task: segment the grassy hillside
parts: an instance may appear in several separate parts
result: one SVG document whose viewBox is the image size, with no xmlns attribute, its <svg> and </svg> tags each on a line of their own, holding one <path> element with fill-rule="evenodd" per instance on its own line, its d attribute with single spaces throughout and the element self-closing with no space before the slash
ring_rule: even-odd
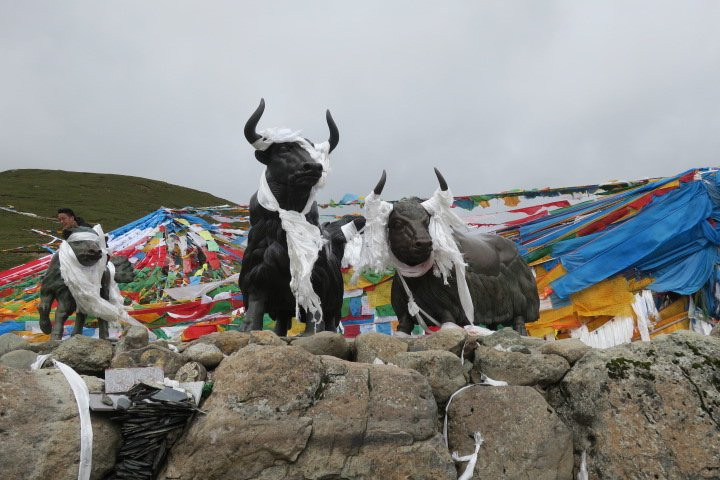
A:
<svg viewBox="0 0 720 480">
<path fill-rule="evenodd" d="M 159 181 L 131 176 L 31 169 L 20 169 L 0 172 L 0 207 L 12 206 L 16 211 L 29 212 L 51 219 L 39 219 L 0 210 L 0 271 L 48 253 L 36 247 L 30 252 L 8 252 L 2 250 L 46 242 L 51 238 L 31 232 L 30 229 L 44 230 L 58 235 L 59 225 L 55 219 L 57 209 L 61 207 L 71 208 L 90 224 L 100 223 L 105 231 L 109 231 L 145 215 L 161 207 L 206 206 L 234 203 L 207 193 Z"/>
</svg>

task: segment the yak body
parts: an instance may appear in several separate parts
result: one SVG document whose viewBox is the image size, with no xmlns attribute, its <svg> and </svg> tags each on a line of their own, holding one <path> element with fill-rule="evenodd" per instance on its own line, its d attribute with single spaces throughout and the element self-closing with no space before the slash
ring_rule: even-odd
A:
<svg viewBox="0 0 720 480">
<path fill-rule="evenodd" d="M 51 339 L 60 340 L 63 334 L 64 324 L 69 316 L 77 310 L 76 302 L 61 276 L 59 256 L 55 254 L 41 283 L 40 300 L 38 308 L 40 320 L 39 324 L 42 331 L 46 334 L 51 334 Z M 80 264 L 90 266 L 103 259 L 102 254 L 96 247 L 96 243 L 87 241 L 69 242 Z M 109 260 L 116 266 L 114 280 L 118 283 L 128 283 L 134 280 L 134 270 L 126 257 L 113 257 Z M 106 267 L 102 277 L 99 293 L 102 298 L 109 300 L 110 270 Z M 83 312 L 77 312 L 72 335 L 81 334 L 87 315 Z M 108 338 L 109 333 L 107 321 L 98 318 L 100 338 Z M 57 300 L 54 325 L 50 319 L 52 303 Z M 83 227 L 73 228 L 71 232 L 95 232 L 91 228 Z"/>
<path fill-rule="evenodd" d="M 520 331 L 524 331 L 524 323 L 537 320 L 539 313 L 539 300 L 534 277 L 512 241 L 493 234 L 476 234 L 455 232 L 455 239 L 467 265 L 466 277 L 474 308 L 474 323 L 481 323 L 489 327 L 502 325 L 511 326 Z M 390 249 L 397 259 L 409 266 L 416 266 L 428 261 L 432 252 L 432 239 L 428 231 L 430 216 L 417 197 L 396 202 L 388 220 L 388 238 Z M 418 306 L 440 323 L 453 322 L 463 326 L 469 324 L 460 302 L 455 276 L 448 278 L 448 285 L 430 269 L 419 277 L 403 277 Z M 391 301 L 399 320 L 398 330 L 410 334 L 416 321 L 408 312 L 408 295 L 396 273 L 392 286 Z"/>
</svg>

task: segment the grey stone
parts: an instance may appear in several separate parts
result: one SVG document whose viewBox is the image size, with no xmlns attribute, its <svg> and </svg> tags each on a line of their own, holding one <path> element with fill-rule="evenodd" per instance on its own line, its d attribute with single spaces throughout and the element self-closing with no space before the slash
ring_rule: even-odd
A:
<svg viewBox="0 0 720 480">
<path fill-rule="evenodd" d="M 101 376 L 105 369 L 109 367 L 113 354 L 112 344 L 107 340 L 96 339 L 80 335 L 76 335 L 62 342 L 53 352 L 53 358 L 68 365 L 80 373 L 95 375 Z"/>
<path fill-rule="evenodd" d="M 174 376 L 180 367 L 186 363 L 182 355 L 157 345 L 154 343 L 143 348 L 120 353 L 112 359 L 111 368 L 149 367 L 155 366 L 163 369 L 165 376 L 170 377 Z"/>
<path fill-rule="evenodd" d="M 197 362 L 209 369 L 215 368 L 223 360 L 224 356 L 220 349 L 213 344 L 197 343 L 189 347 L 182 353 L 191 361 Z"/>
<path fill-rule="evenodd" d="M 377 357 L 384 362 L 391 362 L 396 354 L 407 351 L 408 347 L 406 343 L 391 336 L 373 332 L 369 332 L 358 335 L 355 339 L 355 346 L 357 353 L 357 362 L 364 363 L 373 363 Z"/>
<path fill-rule="evenodd" d="M 198 381 L 203 382 L 207 377 L 207 371 L 205 367 L 200 363 L 196 362 L 188 362 L 181 367 L 178 371 L 175 376 L 175 380 L 182 382 L 194 382 Z"/>
<path fill-rule="evenodd" d="M 105 393 L 120 393 L 129 391 L 135 385 L 142 382 L 147 382 L 162 383 L 164 378 L 164 373 L 162 368 L 158 367 L 137 367 L 133 368 L 114 368 L 105 370 Z"/>
<path fill-rule="evenodd" d="M 459 357 L 468 337 L 467 332 L 461 328 L 444 327 L 439 331 L 416 339 L 409 347 L 409 351 L 442 350 L 451 352 Z"/>
<path fill-rule="evenodd" d="M 224 355 L 229 355 L 248 345 L 251 337 L 250 333 L 231 330 L 227 330 L 229 331 L 217 332 L 205 335 L 196 340 L 195 343 L 205 343 L 212 344 L 219 348 Z"/>
<path fill-rule="evenodd" d="M 291 345 L 300 347 L 315 355 L 327 355 L 332 356 L 346 360 L 350 359 L 351 350 L 346 339 L 342 335 L 332 332 L 323 331 L 307 337 L 298 337 L 291 339 Z"/>
<path fill-rule="evenodd" d="M 456 451 L 461 456 L 471 454 L 475 447 L 473 436 L 478 431 L 484 439 L 478 455 L 473 478 L 489 479 L 568 480 L 573 479 L 573 448 L 571 431 L 537 391 L 530 387 L 514 386 L 500 387 L 474 386 L 461 391 L 454 397 L 448 408 L 448 437 L 450 451 Z M 458 463 L 459 474 L 464 471 L 466 463 Z"/>
<path fill-rule="evenodd" d="M 73 393 L 63 374 L 55 368 L 46 368 L 38 371 L 28 372 L 0 366 L 0 443 L 2 450 L 0 457 L 0 470 L 2 478 L 27 480 L 72 479 L 78 478 L 80 430 L 77 404 Z M 107 417 L 91 413 L 93 436 L 91 479 L 101 479 L 111 472 L 121 441 L 120 428 Z"/>
<path fill-rule="evenodd" d="M 572 365 L 576 363 L 584 354 L 588 352 L 591 348 L 578 339 L 569 338 L 548 342 L 540 348 L 540 352 L 546 354 L 553 354 L 558 355 L 564 358 Z"/>
<path fill-rule="evenodd" d="M 149 341 L 149 334 L 146 328 L 138 326 L 131 326 L 125 334 L 116 345 L 116 354 L 126 351 L 142 348 L 148 345 Z"/>
<path fill-rule="evenodd" d="M 399 367 L 412 369 L 417 371 L 425 377 L 430 385 L 436 402 L 440 404 L 445 404 L 452 394 L 467 383 L 461 363 L 459 358 L 451 352 L 442 350 L 430 350 L 426 351 L 399 353 L 393 358 L 393 363 Z"/>
<path fill-rule="evenodd" d="M 491 347 L 500 346 L 507 349 L 515 345 L 521 345 L 527 347 L 531 350 L 536 350 L 545 345 L 546 341 L 542 339 L 519 335 L 519 333 L 511 328 L 504 328 L 490 335 L 477 337 L 477 340 L 479 344 Z"/>
<path fill-rule="evenodd" d="M 61 345 L 62 341 L 58 340 L 48 340 L 50 341 L 35 343 L 29 343 L 24 349 L 29 350 L 41 355 L 46 354 L 50 354 Z"/>
<path fill-rule="evenodd" d="M 11 332 L 0 335 L 0 357 L 13 350 L 20 349 L 25 349 L 29 344 L 26 340 L 19 336 Z"/>
<path fill-rule="evenodd" d="M 8 367 L 17 369 L 30 370 L 31 365 L 33 364 L 38 356 L 36 353 L 28 350 L 14 350 L 5 354 L 0 357 L 0 364 L 4 365 Z"/>
<path fill-rule="evenodd" d="M 658 336 L 651 342 L 636 342 L 604 350 L 591 350 L 578 361 L 560 383 L 547 390 L 548 401 L 573 431 L 576 454 L 586 450 L 589 478 L 619 479 L 694 478 L 718 478 L 720 474 L 720 449 L 709 446 L 720 445 L 720 360 L 720 343 L 718 339 L 686 331 Z M 576 465 L 580 462 L 577 454 Z"/>
<path fill-rule="evenodd" d="M 535 353 L 531 354 L 509 351 L 502 351 L 492 347 L 478 346 L 475 351 L 474 367 L 471 373 L 471 378 L 474 383 L 479 383 L 483 374 L 495 380 L 505 381 L 512 385 L 532 386 L 536 385 L 545 386 L 555 383 L 560 380 L 570 368 L 568 361 L 557 355 Z"/>
</svg>

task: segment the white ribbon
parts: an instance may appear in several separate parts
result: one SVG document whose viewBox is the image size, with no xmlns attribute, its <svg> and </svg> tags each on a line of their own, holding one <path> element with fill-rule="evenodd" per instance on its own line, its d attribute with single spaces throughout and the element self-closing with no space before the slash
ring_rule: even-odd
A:
<svg viewBox="0 0 720 480">
<path fill-rule="evenodd" d="M 386 271 L 393 264 L 387 237 L 387 228 L 388 218 L 393 208 L 391 204 L 382 200 L 374 191 L 365 197 L 364 210 L 366 221 L 363 231 L 361 252 L 357 262 L 354 266 L 354 274 L 350 282 L 356 283 L 359 275 L 366 271 L 373 271 L 377 272 Z"/>
<path fill-rule="evenodd" d="M 472 479 L 480 447 L 483 444 L 484 440 L 480 432 L 475 432 L 474 434 L 475 448 L 473 453 L 465 456 L 459 456 L 457 452 L 452 452 L 452 459 L 457 462 L 468 462 L 468 463 L 462 475 L 457 480 L 468 480 Z"/>
<path fill-rule="evenodd" d="M 261 206 L 270 212 L 278 212 L 282 227 L 286 234 L 291 275 L 290 288 L 296 300 L 296 317 L 299 317 L 299 307 L 302 307 L 312 314 L 316 324 L 322 320 L 321 300 L 313 289 L 311 278 L 314 265 L 326 241 L 322 236 L 319 227 L 308 222 L 305 216 L 309 211 L 314 201 L 316 191 L 324 186 L 329 169 L 329 142 L 314 145 L 299 136 L 299 132 L 294 132 L 287 129 L 269 129 L 261 132 L 263 138 L 252 145 L 263 151 L 272 143 L 295 142 L 308 152 L 313 160 L 322 165 L 323 169 L 320 179 L 311 189 L 306 205 L 301 212 L 282 209 L 269 187 L 266 176 L 267 168 L 261 175 L 257 199 Z M 315 318 L 315 313 L 319 313 L 319 318 Z"/>
</svg>

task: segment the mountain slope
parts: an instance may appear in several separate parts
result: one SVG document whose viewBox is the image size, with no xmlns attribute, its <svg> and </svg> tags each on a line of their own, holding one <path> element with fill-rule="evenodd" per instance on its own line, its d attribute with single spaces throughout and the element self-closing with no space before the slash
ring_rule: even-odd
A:
<svg viewBox="0 0 720 480">
<path fill-rule="evenodd" d="M 109 231 L 145 215 L 161 207 L 206 206 L 234 203 L 207 193 L 159 181 L 138 177 L 119 175 L 32 169 L 20 169 L 0 172 L 0 207 L 12 207 L 17 211 L 33 213 L 44 218 L 31 217 L 0 210 L 0 271 L 25 262 L 47 252 L 39 247 L 26 248 L 15 253 L 3 250 L 48 242 L 50 238 L 30 231 L 36 229 L 58 235 L 59 224 L 55 219 L 58 207 L 69 207 L 91 224 L 100 223 L 105 231 Z"/>
</svg>

